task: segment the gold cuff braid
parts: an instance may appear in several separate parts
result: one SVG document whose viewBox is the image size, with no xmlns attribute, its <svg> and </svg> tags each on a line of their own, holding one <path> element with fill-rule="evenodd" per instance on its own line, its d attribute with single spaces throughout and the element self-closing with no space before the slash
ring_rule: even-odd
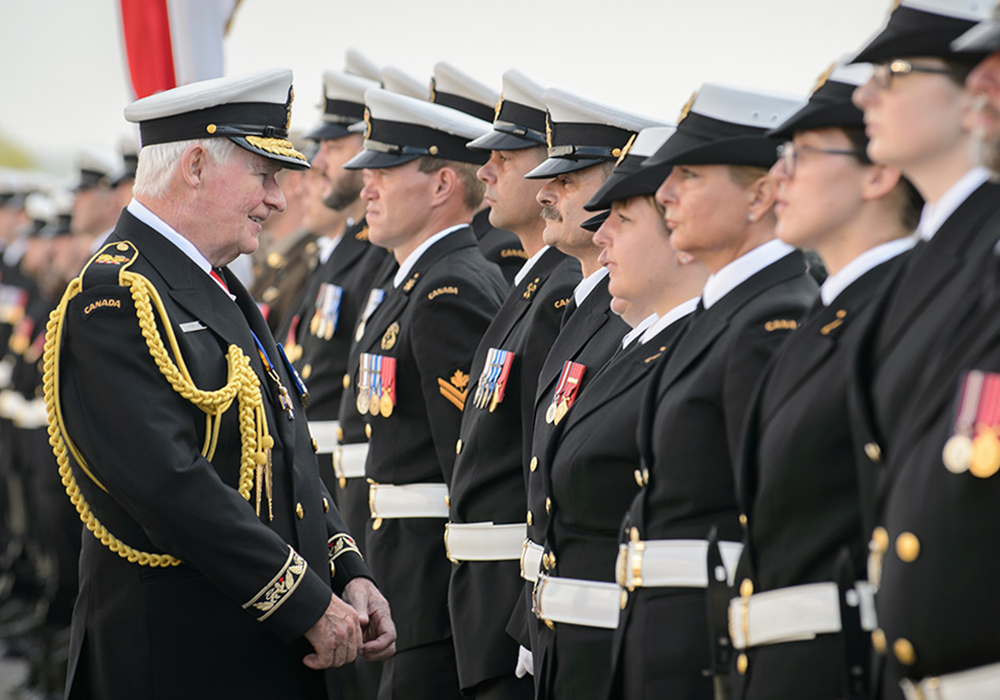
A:
<svg viewBox="0 0 1000 700">
<path fill-rule="evenodd" d="M 175 391 L 206 414 L 206 435 L 201 454 L 210 461 L 214 455 L 222 416 L 237 398 L 241 446 L 241 461 L 238 490 L 243 499 L 250 500 L 255 469 L 267 462 L 267 453 L 275 444 L 268 431 L 259 379 L 251 367 L 249 358 L 236 345 L 230 345 L 226 357 L 228 365 L 227 383 L 217 391 L 204 391 L 197 388 L 185 364 L 165 307 L 154 285 L 142 275 L 128 271 L 131 261 L 119 270 L 119 284 L 130 289 L 141 331 L 149 351 L 161 373 Z M 111 534 L 92 512 L 75 479 L 69 460 L 70 454 L 95 485 L 107 492 L 103 484 L 94 476 L 65 427 L 59 393 L 59 372 L 63 327 L 68 304 L 81 290 L 85 270 L 70 283 L 58 306 L 49 316 L 43 360 L 43 387 L 48 417 L 49 441 L 57 461 L 62 482 L 83 523 L 105 546 L 130 562 L 153 567 L 177 566 L 181 560 L 168 554 L 150 553 L 134 549 Z M 171 359 L 156 324 L 153 305 L 159 315 L 175 361 Z"/>
</svg>

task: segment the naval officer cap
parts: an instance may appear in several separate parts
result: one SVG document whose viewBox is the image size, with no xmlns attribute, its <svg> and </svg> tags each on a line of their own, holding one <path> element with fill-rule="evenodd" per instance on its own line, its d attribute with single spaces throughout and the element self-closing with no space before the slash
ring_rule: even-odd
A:
<svg viewBox="0 0 1000 700">
<path fill-rule="evenodd" d="M 561 174 L 577 171 L 608 161 L 616 161 L 627 143 L 643 128 L 664 125 L 655 121 L 634 115 L 606 105 L 586 100 L 560 89 L 550 88 L 544 93 L 544 100 L 548 111 L 547 122 L 548 159 L 524 176 L 533 179 L 551 178 Z"/>
<path fill-rule="evenodd" d="M 376 82 L 381 82 L 381 69 L 372 61 L 358 50 L 353 48 L 348 48 L 346 52 L 345 65 L 344 73 L 364 78 Z"/>
<path fill-rule="evenodd" d="M 855 58 L 855 62 L 879 63 L 898 58 L 923 56 L 962 61 L 979 60 L 970 54 L 959 53 L 951 47 L 951 43 L 978 23 L 990 17 L 996 0 L 897 0 L 886 24 L 861 50 Z"/>
<path fill-rule="evenodd" d="M 275 68 L 248 74 L 225 77 L 192 83 L 143 98 L 126 107 L 125 116 L 128 121 L 139 124 L 140 138 L 143 146 L 196 139 L 225 137 L 244 149 L 290 168 L 304 169 L 309 167 L 304 155 L 299 152 L 288 139 L 293 95 L 291 69 Z"/>
<path fill-rule="evenodd" d="M 664 180 L 664 173 L 660 170 L 642 167 L 642 163 L 656 152 L 677 129 L 671 126 L 644 128 L 623 150 L 615 169 L 607 180 L 584 206 L 586 211 L 596 211 L 610 208 L 613 202 L 638 196 L 653 195 Z"/>
<path fill-rule="evenodd" d="M 500 96 L 498 92 L 448 63 L 439 61 L 434 67 L 430 85 L 430 101 L 458 110 L 484 121 L 491 122 L 494 117 L 494 110 Z"/>
<path fill-rule="evenodd" d="M 425 101 L 430 101 L 430 91 L 429 84 L 418 80 L 402 70 L 393 66 L 386 66 L 381 73 L 382 88 L 394 93 Z"/>
<path fill-rule="evenodd" d="M 587 219 L 580 224 L 580 227 L 593 233 L 597 232 L 610 215 L 610 209 L 606 209 Z"/>
<path fill-rule="evenodd" d="M 518 150 L 546 145 L 546 106 L 544 100 L 545 89 L 517 70 L 512 69 L 503 74 L 503 90 L 494 110 L 492 131 L 468 144 L 467 148 L 486 151 L 497 150 Z"/>
<path fill-rule="evenodd" d="M 118 174 L 112 185 L 117 187 L 128 182 L 134 181 L 137 170 L 139 145 L 137 139 L 130 135 L 123 138 L 120 142 L 120 151 L 122 168 Z"/>
<path fill-rule="evenodd" d="M 864 113 L 852 102 L 852 96 L 856 88 L 868 82 L 872 73 L 872 64 L 852 63 L 852 59 L 848 57 L 832 64 L 819 78 L 806 104 L 787 118 L 783 123 L 769 133 L 772 137 L 787 140 L 799 131 L 838 127 L 843 128 L 857 127 L 864 129 Z"/>
<path fill-rule="evenodd" d="M 78 179 L 73 189 L 75 193 L 97 188 L 110 189 L 121 174 L 124 168 L 119 156 L 112 152 L 94 148 L 86 148 L 78 152 L 75 160 L 78 173 Z"/>
<path fill-rule="evenodd" d="M 675 165 L 717 164 L 722 165 L 744 165 L 770 168 L 776 160 L 776 147 L 781 142 L 766 135 L 768 131 L 778 126 L 803 104 L 802 99 L 780 94 L 753 91 L 707 83 L 694 94 L 682 110 L 675 133 L 649 158 L 644 161 L 643 167 L 655 167 L 665 171 Z"/>
<path fill-rule="evenodd" d="M 304 136 L 305 138 L 316 141 L 338 139 L 356 132 L 351 127 L 364 122 L 364 93 L 370 88 L 379 86 L 378 82 L 364 78 L 334 71 L 326 71 L 323 75 L 323 89 L 324 95 L 322 123 Z"/>
<path fill-rule="evenodd" d="M 378 87 L 367 90 L 365 98 L 367 130 L 365 134 L 364 150 L 344 165 L 345 169 L 388 168 L 402 165 L 423 156 L 427 156 L 468 163 L 483 164 L 487 160 L 484 154 L 467 149 L 464 144 L 490 130 L 490 124 L 451 108 L 398 94 Z"/>
</svg>

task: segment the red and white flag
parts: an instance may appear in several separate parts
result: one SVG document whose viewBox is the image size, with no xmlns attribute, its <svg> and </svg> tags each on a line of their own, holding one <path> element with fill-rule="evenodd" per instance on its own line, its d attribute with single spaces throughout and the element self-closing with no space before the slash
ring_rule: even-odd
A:
<svg viewBox="0 0 1000 700">
<path fill-rule="evenodd" d="M 223 76 L 223 57 L 222 42 L 239 0 L 120 0 L 121 20 L 129 74 L 134 95 L 138 98 L 195 81 Z"/>
</svg>

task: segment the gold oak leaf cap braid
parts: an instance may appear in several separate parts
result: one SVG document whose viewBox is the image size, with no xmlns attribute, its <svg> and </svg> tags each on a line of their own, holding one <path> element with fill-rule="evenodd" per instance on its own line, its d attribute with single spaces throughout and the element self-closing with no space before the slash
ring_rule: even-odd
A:
<svg viewBox="0 0 1000 700">
<path fill-rule="evenodd" d="M 182 562 L 174 556 L 136 550 L 118 539 L 103 526 L 86 501 L 76 481 L 69 460 L 70 453 L 90 479 L 102 490 L 108 491 L 93 475 L 68 433 L 63 417 L 59 392 L 60 355 L 66 310 L 71 300 L 83 290 L 83 279 L 92 263 L 120 265 L 118 276 L 119 284 L 130 289 L 141 331 L 150 353 L 161 373 L 175 391 L 206 414 L 206 439 L 201 454 L 210 461 L 214 454 L 222 416 L 237 398 L 241 445 L 241 461 L 238 493 L 249 502 L 256 468 L 267 460 L 266 451 L 273 447 L 274 441 L 268 432 L 259 379 L 251 367 L 249 358 L 236 345 L 230 345 L 227 353 L 228 375 L 226 384 L 217 391 L 204 391 L 197 388 L 185 364 L 166 310 L 156 289 L 146 277 L 127 270 L 139 253 L 130 243 L 110 243 L 103 248 L 70 284 L 56 309 L 49 315 L 43 359 L 43 388 L 48 416 L 49 441 L 57 461 L 62 482 L 83 523 L 105 546 L 129 562 L 152 567 L 176 566 Z M 172 360 L 158 329 L 153 311 L 155 305 L 176 363 Z M 113 246 L 118 251 L 131 254 L 121 256 L 107 252 Z"/>
</svg>

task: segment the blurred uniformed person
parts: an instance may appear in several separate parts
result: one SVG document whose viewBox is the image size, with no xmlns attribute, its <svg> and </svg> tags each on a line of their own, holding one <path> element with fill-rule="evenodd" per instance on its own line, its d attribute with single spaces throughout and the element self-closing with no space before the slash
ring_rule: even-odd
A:
<svg viewBox="0 0 1000 700">
<path fill-rule="evenodd" d="M 399 267 L 384 300 L 364 325 L 358 345 L 362 352 L 352 376 L 357 411 L 368 415 L 365 432 L 370 440 L 365 472 L 370 482 L 371 519 L 366 538 L 366 555 L 400 623 L 399 654 L 384 664 L 379 698 L 459 698 L 460 692 L 447 608 L 447 589 L 451 566 L 445 557 L 443 537 L 448 511 L 446 476 L 453 462 L 462 411 L 473 385 L 469 375 L 475 347 L 500 306 L 507 287 L 497 267 L 483 258 L 469 224 L 482 199 L 482 188 L 474 172 L 485 159 L 464 145 L 487 131 L 490 125 L 458 111 L 372 87 L 365 94 L 367 131 L 363 151 L 344 166 L 364 170 L 365 185 L 362 191 L 371 243 L 392 250 Z"/>
<path fill-rule="evenodd" d="M 447 62 L 438 62 L 434 68 L 430 93 L 432 102 L 453 108 L 487 122 L 494 121 L 495 107 L 499 102 L 500 94 Z M 510 231 L 497 226 L 491 221 L 489 204 L 484 201 L 471 223 L 485 257 L 499 266 L 509 284 L 513 284 L 514 279 L 528 257 L 517 236 Z"/>
<path fill-rule="evenodd" d="M 973 166 L 974 102 L 963 81 L 990 46 L 959 53 L 949 43 L 979 21 L 990 17 L 995 4 L 937 0 L 899 3 L 883 30 L 856 57 L 876 64 L 873 79 L 855 93 L 855 103 L 864 110 L 870 138 L 868 153 L 873 160 L 897 165 L 927 199 L 918 228 L 920 240 L 908 262 L 891 283 L 858 361 L 858 447 L 863 449 L 863 465 L 883 478 L 876 495 L 876 527 L 871 531 L 869 577 L 876 592 L 878 626 L 870 639 L 884 666 L 882 697 L 994 697 L 1000 686 L 988 667 L 1000 660 L 1000 650 L 993 630 L 997 615 L 988 581 L 996 574 L 992 545 L 994 526 L 984 504 L 995 501 L 992 412 L 987 406 L 996 358 L 984 349 L 994 342 L 995 267 L 990 254 L 1000 234 L 997 218 L 1000 192 L 985 168 Z"/>
<path fill-rule="evenodd" d="M 640 332 L 629 332 L 613 359 L 596 373 L 569 408 L 556 408 L 557 425 L 540 461 L 547 500 L 548 522 L 543 543 L 542 568 L 534 594 L 535 614 L 546 623 L 533 650 L 540 698 L 606 698 L 610 688 L 612 632 L 618 621 L 620 591 L 614 575 L 621 518 L 642 482 L 635 428 L 646 387 L 655 367 L 668 359 L 698 301 L 707 272 L 689 256 L 680 256 L 671 244 L 662 209 L 652 197 L 662 180 L 662 173 L 639 168 L 674 131 L 672 127 L 645 128 L 630 145 L 609 179 L 587 204 L 587 210 L 611 208 L 610 215 L 593 237 L 602 250 L 599 262 L 608 269 L 609 293 L 647 313 Z"/>
<path fill-rule="evenodd" d="M 67 491 L 96 536 L 85 535 L 70 657 L 68 697 L 151 698 L 165 682 L 184 696 L 325 697 L 334 690 L 316 670 L 352 661 L 357 653 L 377 657 L 391 654 L 394 632 L 386 602 L 369 579 L 368 570 L 320 480 L 299 394 L 304 389 L 276 346 L 252 298 L 223 265 L 241 253 L 253 253 L 262 221 L 285 205 L 274 175 L 281 167 L 308 167 L 286 137 L 290 115 L 291 71 L 275 69 L 185 85 L 138 101 L 126 108 L 126 118 L 139 124 L 143 145 L 133 198 L 105 247 L 70 286 L 54 318 L 58 329 L 46 347 L 46 406 L 55 423 L 53 443 Z"/>
<path fill-rule="evenodd" d="M 93 241 L 107 234 L 114 226 L 121 209 L 116 191 L 115 184 L 124 173 L 124 164 L 121 157 L 112 153 L 92 148 L 81 150 L 77 157 L 78 181 L 74 189 L 75 197 L 71 222 L 73 234 L 85 242 L 88 250 Z"/>
<path fill-rule="evenodd" d="M 491 225 L 517 233 L 519 249 L 530 256 L 514 277 L 514 286 L 477 347 L 470 371 L 471 400 L 465 402 L 454 467 L 447 470 L 451 503 L 445 550 L 454 564 L 449 591 L 449 605 L 462 692 L 480 698 L 530 698 L 533 694 L 532 680 L 514 676 L 519 646 L 504 632 L 509 614 L 522 588 L 517 566 L 525 534 L 524 515 L 527 507 L 522 469 L 524 436 L 530 431 L 530 420 L 540 368 L 558 333 L 565 302 L 580 279 L 579 262 L 542 242 L 545 224 L 536 198 L 542 183 L 523 176 L 546 159 L 544 89 L 513 69 L 504 74 L 504 96 L 496 108 L 492 131 L 469 144 L 469 148 L 490 153 L 490 159 L 477 173 L 486 186 L 485 202 Z"/>
<path fill-rule="evenodd" d="M 816 302 L 767 370 L 753 402 L 747 424 L 738 479 L 741 512 L 746 514 L 744 546 L 735 581 L 752 594 L 735 598 L 729 605 L 735 666 L 745 654 L 745 674 L 733 673 L 735 697 L 760 699 L 782 697 L 822 700 L 869 697 L 869 634 L 874 627 L 873 598 L 864 578 L 870 523 L 862 522 L 861 493 L 871 493 L 873 473 L 856 469 L 848 406 L 850 370 L 859 337 L 885 278 L 894 274 L 912 245 L 922 200 L 894 166 L 872 164 L 866 154 L 863 115 L 851 102 L 852 91 L 870 76 L 871 66 L 835 64 L 822 78 L 807 103 L 771 134 L 785 140 L 772 173 L 778 178 L 777 237 L 796 248 L 816 250 L 829 274 Z"/>
<path fill-rule="evenodd" d="M 655 196 L 665 208 L 673 246 L 704 264 L 711 273 L 683 338 L 652 381 L 639 427 L 642 488 L 629 509 L 621 555 L 622 611 L 616 635 L 614 696 L 631 698 L 712 698 L 712 673 L 727 673 L 712 663 L 707 609 L 712 598 L 706 595 L 707 570 L 732 571 L 741 536 L 734 481 L 737 452 L 746 409 L 759 374 L 815 298 L 816 288 L 801 253 L 774 239 L 776 182 L 767 172 L 776 159 L 776 140 L 765 137 L 766 130 L 782 122 L 800 103 L 786 97 L 708 84 L 684 107 L 676 131 L 645 164 L 667 176 Z M 718 567 L 705 565 L 712 531 L 723 541 Z M 724 634 L 725 618 L 715 623 Z M 723 607 L 729 595 L 722 588 Z"/>
<path fill-rule="evenodd" d="M 590 215 L 583 207 L 605 182 L 628 143 L 642 128 L 658 125 L 650 120 L 552 88 L 543 95 L 548 112 L 546 128 L 548 159 L 525 176 L 545 181 L 538 195 L 545 221 L 544 242 L 579 261 L 583 278 L 568 298 L 558 303 L 564 304 L 561 330 L 541 368 L 531 413 L 531 441 L 525 440 L 523 461 L 528 503 L 526 518 L 527 532 L 520 564 L 525 593 L 518 600 L 506 629 L 523 646 L 518 673 L 532 670 L 531 641 L 539 623 L 532 613 L 531 593 L 541 562 L 541 547 L 546 525 L 545 491 L 541 479 L 541 461 L 550 432 L 555 426 L 553 406 L 568 405 L 621 345 L 621 339 L 630 328 L 611 310 L 612 297 L 608 291 L 607 270 L 599 264 L 600 249 L 592 240 L 593 233 L 581 225 Z M 569 381 L 570 370 L 578 375 Z"/>
</svg>

